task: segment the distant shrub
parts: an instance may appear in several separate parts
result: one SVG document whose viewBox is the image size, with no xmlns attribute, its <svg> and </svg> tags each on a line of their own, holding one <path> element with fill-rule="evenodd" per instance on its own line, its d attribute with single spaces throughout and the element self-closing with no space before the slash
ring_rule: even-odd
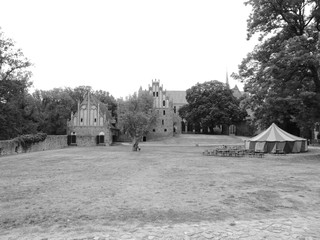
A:
<svg viewBox="0 0 320 240">
<path fill-rule="evenodd" d="M 24 150 L 27 150 L 32 144 L 43 141 L 46 139 L 47 135 L 46 133 L 37 133 L 35 134 L 28 134 L 19 136 L 13 139 L 13 141 L 17 143 L 19 145 L 21 145 Z"/>
<path fill-rule="evenodd" d="M 222 129 L 218 128 L 220 127 L 216 127 L 214 128 L 213 129 L 213 133 L 216 134 L 220 135 L 222 133 Z"/>
</svg>

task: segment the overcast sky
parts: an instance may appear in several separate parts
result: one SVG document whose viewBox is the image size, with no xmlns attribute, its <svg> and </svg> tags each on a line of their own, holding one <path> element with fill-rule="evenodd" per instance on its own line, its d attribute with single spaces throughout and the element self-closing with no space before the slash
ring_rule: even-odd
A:
<svg viewBox="0 0 320 240">
<path fill-rule="evenodd" d="M 14 40 L 24 53 L 34 64 L 32 80 L 36 89 L 48 90 L 57 87 L 74 87 L 82 85 L 92 86 L 94 90 L 104 90 L 110 92 L 115 98 L 124 97 L 138 90 L 140 86 L 145 90 L 153 79 L 159 79 L 166 90 L 186 90 L 198 82 L 217 80 L 225 82 L 227 69 L 230 76 L 233 71 L 237 71 L 237 67 L 248 52 L 252 50 L 255 42 L 246 40 L 246 21 L 250 12 L 250 7 L 245 7 L 242 0 L 106 0 L 1 0 L 0 26 L 6 35 Z M 243 86 L 238 82 L 229 77 L 230 85 Z"/>
</svg>

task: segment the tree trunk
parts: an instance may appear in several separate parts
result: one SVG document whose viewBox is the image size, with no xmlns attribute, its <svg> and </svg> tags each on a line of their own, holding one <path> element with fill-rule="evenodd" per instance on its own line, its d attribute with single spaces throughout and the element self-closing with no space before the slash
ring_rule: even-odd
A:
<svg viewBox="0 0 320 240">
<path fill-rule="evenodd" d="M 132 143 L 133 143 L 132 150 L 133 151 L 138 151 L 139 147 L 138 144 L 139 146 L 139 139 L 141 138 L 137 137 L 134 137 Z"/>
</svg>

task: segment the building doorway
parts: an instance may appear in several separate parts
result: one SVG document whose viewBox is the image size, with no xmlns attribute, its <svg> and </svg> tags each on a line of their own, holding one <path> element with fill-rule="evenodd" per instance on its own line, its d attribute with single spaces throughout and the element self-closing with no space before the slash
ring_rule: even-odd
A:
<svg viewBox="0 0 320 240">
<path fill-rule="evenodd" d="M 68 137 L 68 145 L 71 145 L 76 146 L 77 144 L 76 132 L 71 132 L 70 136 L 69 134 Z"/>
<path fill-rule="evenodd" d="M 98 136 L 97 137 L 97 144 L 102 144 L 102 146 L 105 142 L 105 136 L 104 132 L 100 132 Z"/>
</svg>

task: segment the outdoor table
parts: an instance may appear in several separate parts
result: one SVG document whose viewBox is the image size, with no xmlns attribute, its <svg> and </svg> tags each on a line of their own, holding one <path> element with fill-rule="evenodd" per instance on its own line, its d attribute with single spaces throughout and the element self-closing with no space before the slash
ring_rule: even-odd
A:
<svg viewBox="0 0 320 240">
<path fill-rule="evenodd" d="M 239 149 L 241 150 L 236 150 L 235 152 L 235 156 L 239 156 L 237 157 L 244 156 L 245 155 L 244 150 L 243 150 Z"/>
<path fill-rule="evenodd" d="M 262 158 L 264 156 L 264 152 L 262 151 L 255 151 L 255 155 Z"/>
<path fill-rule="evenodd" d="M 221 156 L 228 156 L 229 152 L 229 149 L 217 149 L 217 155 L 221 154 Z"/>
</svg>

